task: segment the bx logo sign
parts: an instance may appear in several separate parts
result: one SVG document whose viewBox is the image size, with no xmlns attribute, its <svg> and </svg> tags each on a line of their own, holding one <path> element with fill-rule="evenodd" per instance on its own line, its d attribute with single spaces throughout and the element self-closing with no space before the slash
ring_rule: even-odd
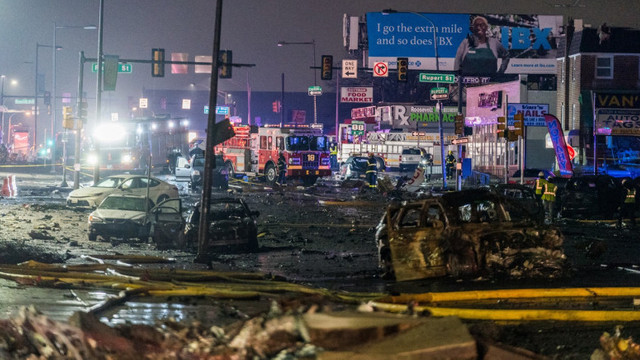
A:
<svg viewBox="0 0 640 360">
<path fill-rule="evenodd" d="M 502 27 L 501 32 L 502 45 L 507 49 L 528 49 L 526 48 L 538 49 L 541 47 L 546 50 L 550 50 L 551 48 L 548 40 L 551 30 L 551 28 L 540 29 L 536 28 Z M 511 47 L 509 44 L 509 38 L 511 38 Z M 509 35 L 509 31 L 511 31 L 511 36 Z M 534 40 L 532 44 L 532 39 Z"/>
</svg>

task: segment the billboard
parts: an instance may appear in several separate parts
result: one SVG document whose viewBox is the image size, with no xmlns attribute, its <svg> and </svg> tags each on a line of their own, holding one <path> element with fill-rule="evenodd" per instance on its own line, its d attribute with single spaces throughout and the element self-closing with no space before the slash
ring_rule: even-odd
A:
<svg viewBox="0 0 640 360">
<path fill-rule="evenodd" d="M 463 75 L 474 76 L 490 76 L 503 73 L 508 74 L 555 74 L 558 37 L 563 37 L 563 16 L 549 15 L 503 15 L 481 14 L 441 14 L 409 12 L 405 13 L 367 13 L 367 31 L 369 50 L 368 68 L 375 62 L 384 61 L 392 68 L 396 67 L 397 57 L 409 57 L 409 70 L 425 70 L 458 71 Z M 438 67 L 436 67 L 436 49 L 438 60 Z"/>
<path fill-rule="evenodd" d="M 629 136 L 640 136 L 640 93 L 620 93 L 598 92 L 594 94 L 594 103 L 596 116 L 595 121 L 595 127 L 596 135 Z"/>
</svg>

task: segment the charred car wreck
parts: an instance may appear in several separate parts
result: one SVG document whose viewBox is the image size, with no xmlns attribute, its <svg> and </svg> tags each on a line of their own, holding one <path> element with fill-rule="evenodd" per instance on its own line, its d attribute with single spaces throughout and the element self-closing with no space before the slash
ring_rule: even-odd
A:
<svg viewBox="0 0 640 360">
<path fill-rule="evenodd" d="M 436 197 L 390 205 L 377 229 L 376 236 L 378 243 L 380 266 L 386 275 L 400 281 L 434 277 L 451 276 L 457 277 L 486 275 L 493 276 L 505 275 L 515 277 L 560 276 L 564 270 L 565 258 L 562 248 L 563 236 L 556 228 L 537 225 L 535 221 L 513 220 L 508 211 L 505 197 L 484 189 L 478 189 L 449 193 Z"/>
</svg>

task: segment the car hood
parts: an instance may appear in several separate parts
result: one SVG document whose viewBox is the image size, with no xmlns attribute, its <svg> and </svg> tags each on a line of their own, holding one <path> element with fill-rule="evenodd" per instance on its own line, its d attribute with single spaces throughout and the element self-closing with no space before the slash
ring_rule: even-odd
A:
<svg viewBox="0 0 640 360">
<path fill-rule="evenodd" d="M 85 188 L 80 188 L 72 191 L 69 193 L 69 197 L 87 197 L 96 196 L 103 193 L 113 191 L 115 190 L 112 188 L 90 187 L 83 187 Z"/>
<path fill-rule="evenodd" d="M 95 211 L 90 215 L 99 217 L 103 219 L 114 219 L 133 220 L 137 220 L 145 216 L 145 212 L 139 211 L 122 210 L 112 209 L 99 209 Z"/>
</svg>

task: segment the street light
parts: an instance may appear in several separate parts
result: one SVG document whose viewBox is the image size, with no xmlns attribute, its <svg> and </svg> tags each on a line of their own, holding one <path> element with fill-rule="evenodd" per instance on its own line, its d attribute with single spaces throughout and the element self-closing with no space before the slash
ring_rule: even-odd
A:
<svg viewBox="0 0 640 360">
<path fill-rule="evenodd" d="M 57 54 L 54 50 L 52 60 L 52 80 L 51 103 L 52 117 L 51 121 L 52 137 L 55 137 L 57 112 L 56 109 L 56 103 L 57 99 L 56 92 Z M 57 29 L 74 29 L 95 30 L 98 28 L 94 25 L 86 25 L 76 26 L 72 25 L 68 26 L 57 26 L 55 22 L 53 24 L 53 45 L 57 46 Z M 64 177 L 60 186 L 67 187 L 66 178 L 66 149 L 63 149 L 62 177 Z M 55 164 L 54 160 L 56 156 L 57 148 L 57 143 L 54 141 L 51 165 L 51 172 L 55 172 Z M 65 137 L 63 146 L 66 146 L 66 139 Z"/>
<path fill-rule="evenodd" d="M 316 47 L 315 40 L 313 39 L 308 42 L 293 42 L 279 41 L 277 44 L 278 47 L 282 47 L 286 45 L 312 45 L 313 49 L 313 58 L 314 80 L 314 86 L 317 86 L 317 82 L 316 59 Z M 317 124 L 317 96 L 313 94 L 314 104 L 314 124 Z M 284 80 L 283 83 L 284 85 Z"/>
<path fill-rule="evenodd" d="M 447 188 L 446 169 L 445 160 L 445 153 L 443 131 L 443 125 L 442 106 L 440 100 L 437 100 L 438 117 L 439 131 L 440 144 L 441 156 L 441 164 L 443 179 L 443 189 L 446 190 Z M 409 13 L 420 17 L 424 19 L 429 22 L 433 30 L 433 37 L 434 49 L 436 65 L 436 72 L 440 72 L 439 66 L 438 43 L 437 27 L 431 19 L 420 13 L 412 11 L 403 11 L 403 13 Z M 391 9 L 386 9 L 381 12 L 385 15 L 393 13 L 398 13 L 398 11 Z M 438 88 L 440 84 L 436 83 L 436 85 Z"/>
<path fill-rule="evenodd" d="M 38 124 L 38 95 L 39 91 L 38 84 L 38 58 L 39 50 L 41 47 L 52 48 L 55 46 L 51 45 L 45 45 L 36 43 L 36 48 L 35 71 L 35 78 L 34 101 L 34 150 L 37 151 L 38 137 L 37 139 L 38 132 L 37 134 Z M 54 50 L 59 50 L 63 47 L 56 46 Z"/>
</svg>

